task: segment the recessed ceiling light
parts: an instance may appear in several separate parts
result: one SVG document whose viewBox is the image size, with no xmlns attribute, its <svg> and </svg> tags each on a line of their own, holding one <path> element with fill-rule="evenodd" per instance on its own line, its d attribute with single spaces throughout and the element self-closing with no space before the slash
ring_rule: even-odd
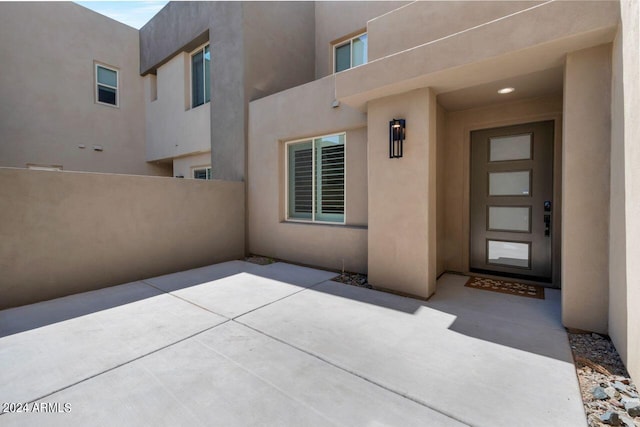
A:
<svg viewBox="0 0 640 427">
<path fill-rule="evenodd" d="M 499 94 L 506 94 L 514 92 L 515 89 L 512 87 L 506 87 L 499 90 L 498 91 Z"/>
</svg>

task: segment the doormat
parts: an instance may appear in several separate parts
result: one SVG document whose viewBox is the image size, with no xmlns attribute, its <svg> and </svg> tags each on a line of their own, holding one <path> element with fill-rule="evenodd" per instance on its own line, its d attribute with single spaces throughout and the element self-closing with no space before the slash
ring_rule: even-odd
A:
<svg viewBox="0 0 640 427">
<path fill-rule="evenodd" d="M 472 277 L 466 282 L 465 286 L 468 287 L 520 296 L 541 299 L 545 299 L 544 288 L 540 286 L 524 284 L 480 277 Z"/>
</svg>

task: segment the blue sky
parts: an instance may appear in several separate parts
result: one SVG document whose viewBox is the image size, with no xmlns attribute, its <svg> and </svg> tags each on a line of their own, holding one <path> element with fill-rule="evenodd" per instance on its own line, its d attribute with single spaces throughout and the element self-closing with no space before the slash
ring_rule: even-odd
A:
<svg viewBox="0 0 640 427">
<path fill-rule="evenodd" d="M 152 17 L 166 5 L 169 1 L 77 1 L 76 3 L 123 23 L 138 29 L 148 22 Z"/>
</svg>

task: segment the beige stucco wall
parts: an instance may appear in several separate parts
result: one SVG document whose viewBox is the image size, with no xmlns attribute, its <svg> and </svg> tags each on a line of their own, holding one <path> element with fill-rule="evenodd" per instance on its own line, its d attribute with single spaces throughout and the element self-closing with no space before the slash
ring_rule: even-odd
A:
<svg viewBox="0 0 640 427">
<path fill-rule="evenodd" d="M 344 106 L 332 109 L 333 93 L 333 79 L 328 77 L 250 103 L 249 113 L 250 117 L 248 160 L 249 179 L 247 184 L 248 198 L 248 227 L 250 252 L 301 263 L 339 270 L 343 268 L 348 271 L 367 272 L 367 146 L 366 117 L 363 113 Z M 285 222 L 285 142 L 310 137 L 330 134 L 346 131 L 346 225 L 334 225 Z"/>
<path fill-rule="evenodd" d="M 435 293 L 436 267 L 436 97 L 432 90 L 427 88 L 369 102 L 368 109 L 369 218 L 368 255 L 369 273 L 368 280 L 374 286 L 424 298 Z M 406 122 L 406 140 L 404 144 L 404 156 L 399 159 L 389 159 L 389 121 L 394 118 L 404 118 Z"/>
<path fill-rule="evenodd" d="M 563 64 L 567 53 L 613 41 L 619 16 L 618 3 L 605 1 L 551 1 L 504 17 L 436 40 L 392 55 L 370 61 L 366 64 L 336 74 L 336 94 L 341 101 L 355 107 L 361 108 L 371 100 L 424 87 L 432 87 L 438 93 L 442 93 L 557 67 Z M 387 28 L 384 36 L 393 32 L 396 28 Z"/>
<path fill-rule="evenodd" d="M 170 178 L 69 172 L 55 172 L 0 168 L 0 199 L 12 201 L 0 210 L 0 304 L 0 309 L 95 289 L 242 257 L 244 253 L 244 185 L 238 182 L 183 180 Z"/>
<path fill-rule="evenodd" d="M 436 153 L 436 226 L 437 249 L 436 258 L 436 273 L 438 276 L 445 272 L 445 258 L 443 258 L 445 241 L 445 221 L 446 213 L 445 206 L 446 182 L 446 167 L 444 154 L 446 150 L 446 111 L 438 103 L 436 115 L 436 138 L 437 142 Z"/>
<path fill-rule="evenodd" d="M 193 169 L 202 167 L 211 166 L 211 153 L 209 152 L 202 153 L 188 156 L 173 159 L 173 165 L 174 177 L 181 176 L 187 179 L 193 178 Z"/>
<path fill-rule="evenodd" d="M 562 238 L 563 267 L 562 272 L 562 317 L 565 326 L 606 333 L 608 329 L 609 235 L 610 150 L 611 130 L 610 112 L 611 98 L 611 44 L 575 52 L 567 56 L 565 71 L 564 91 L 563 166 L 562 185 L 563 189 Z"/>
<path fill-rule="evenodd" d="M 210 102 L 191 109 L 190 53 L 182 52 L 157 69 L 157 76 L 148 75 L 144 77 L 145 85 L 146 121 L 146 153 L 148 160 L 156 160 L 167 159 L 205 151 L 211 152 Z M 155 83 L 155 92 L 153 87 Z"/>
<path fill-rule="evenodd" d="M 620 3 L 622 21 L 613 48 L 612 121 L 611 146 L 611 174 L 610 231 L 609 254 L 610 261 L 609 280 L 609 333 L 618 351 L 632 376 L 637 382 L 640 375 L 640 316 L 638 308 L 640 304 L 640 251 L 637 243 L 640 239 L 640 173 L 637 166 L 640 162 L 640 150 L 637 145 L 640 138 L 640 117 L 637 107 L 640 102 L 640 8 L 637 1 L 625 0 Z"/>
<path fill-rule="evenodd" d="M 554 169 L 558 173 L 561 160 L 561 134 L 562 96 L 558 95 L 517 101 L 460 111 L 446 112 L 446 122 L 444 151 L 438 154 L 443 163 L 443 181 L 438 187 L 444 195 L 444 237 L 438 257 L 443 259 L 445 271 L 467 272 L 469 268 L 469 187 L 470 131 L 544 120 L 556 120 L 555 132 Z M 560 220 L 559 215 L 561 208 L 559 175 L 555 173 L 554 178 L 554 241 L 554 252 L 559 252 Z M 559 271 L 558 267 L 554 272 L 554 277 Z"/>
<path fill-rule="evenodd" d="M 373 60 L 417 46 L 482 24 L 541 3 L 540 1 L 418 1 L 371 20 L 368 24 L 369 36 L 369 59 Z"/>
<path fill-rule="evenodd" d="M 59 165 L 68 170 L 157 175 L 170 175 L 170 167 L 147 163 L 145 156 L 145 107 L 143 99 L 143 84 L 138 72 L 139 56 L 138 31 L 73 3 L 1 2 L 0 7 L 0 134 L 0 166 L 24 167 L 28 164 Z M 119 108 L 95 103 L 95 80 L 94 61 L 119 69 Z M 103 151 L 93 151 L 95 145 L 102 146 Z"/>
<path fill-rule="evenodd" d="M 319 79 L 333 73 L 333 50 L 332 43 L 360 31 L 365 31 L 367 27 L 367 21 L 409 3 L 400 1 L 317 1 L 315 5 L 315 78 Z M 371 43 L 368 49 L 372 49 Z"/>
</svg>

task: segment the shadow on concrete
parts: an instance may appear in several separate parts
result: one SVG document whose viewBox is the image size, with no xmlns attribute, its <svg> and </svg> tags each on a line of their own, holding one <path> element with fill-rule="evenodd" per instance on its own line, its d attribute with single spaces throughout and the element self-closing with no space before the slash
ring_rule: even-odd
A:
<svg viewBox="0 0 640 427">
<path fill-rule="evenodd" d="M 156 296 L 163 293 L 140 282 L 131 283 L 78 294 L 0 311 L 0 338 L 80 317 L 101 311 L 106 310 Z"/>
<path fill-rule="evenodd" d="M 429 302 L 329 281 L 338 274 L 282 263 L 261 266 L 240 261 L 224 263 L 149 279 L 142 281 L 93 291 L 20 307 L 0 311 L 0 338 L 91 314 L 160 295 L 243 273 L 279 281 L 305 289 L 380 307 L 412 315 L 421 310 L 436 310 L 456 317 L 449 330 L 477 339 L 568 362 L 573 362 L 565 332 L 560 321 L 559 291 L 547 292 L 547 300 L 536 300 L 463 287 L 467 277 L 448 274 L 439 279 L 437 292 Z M 331 283 L 336 286 L 317 286 L 324 283 Z"/>
<path fill-rule="evenodd" d="M 463 287 L 469 277 L 447 273 L 438 282 L 438 291 L 428 302 L 373 290 L 333 282 L 336 286 L 315 286 L 310 290 L 348 299 L 361 303 L 371 304 L 409 314 L 415 314 L 420 310 L 433 310 L 453 316 L 455 320 L 449 325 L 448 330 L 473 338 L 570 363 L 573 361 L 565 329 L 561 324 L 560 303 L 560 291 L 548 289 L 546 300 L 541 300 Z"/>
</svg>

